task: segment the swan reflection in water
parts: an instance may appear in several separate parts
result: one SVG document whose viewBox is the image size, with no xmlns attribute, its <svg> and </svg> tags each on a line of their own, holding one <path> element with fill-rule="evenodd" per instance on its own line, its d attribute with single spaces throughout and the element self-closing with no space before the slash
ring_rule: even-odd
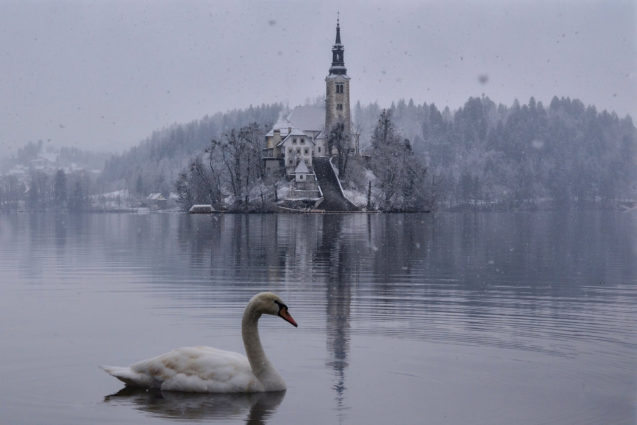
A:
<svg viewBox="0 0 637 425">
<path fill-rule="evenodd" d="M 196 420 L 209 419 L 225 420 L 233 418 L 237 419 L 246 414 L 245 422 L 251 424 L 265 424 L 267 420 L 275 411 L 282 401 L 285 395 L 285 391 L 250 393 L 229 393 L 225 394 L 205 393 L 187 393 L 145 389 L 126 386 L 118 392 L 105 397 L 103 402 L 131 405 L 140 411 L 164 418 L 175 418 Z"/>
</svg>

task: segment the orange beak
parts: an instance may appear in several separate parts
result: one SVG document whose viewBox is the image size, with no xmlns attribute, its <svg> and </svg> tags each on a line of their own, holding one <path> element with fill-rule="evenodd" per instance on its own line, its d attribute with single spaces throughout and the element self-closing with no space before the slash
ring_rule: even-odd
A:
<svg viewBox="0 0 637 425">
<path fill-rule="evenodd" d="M 298 327 L 297 323 L 296 322 L 288 312 L 286 308 L 282 308 L 279 312 L 279 316 L 280 316 L 285 320 L 291 324 L 296 327 Z"/>
</svg>

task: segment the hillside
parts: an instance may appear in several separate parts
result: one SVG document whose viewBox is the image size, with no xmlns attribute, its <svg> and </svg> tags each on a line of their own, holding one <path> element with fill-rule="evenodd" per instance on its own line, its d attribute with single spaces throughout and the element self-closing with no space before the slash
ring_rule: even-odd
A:
<svg viewBox="0 0 637 425">
<path fill-rule="evenodd" d="M 637 132 L 630 116 L 621 118 L 612 112 L 600 111 L 576 99 L 554 97 L 547 107 L 531 98 L 526 105 L 516 101 L 510 106 L 495 103 L 486 97 L 471 98 L 461 107 L 454 111 L 431 104 L 400 100 L 386 110 L 399 139 L 427 169 L 420 183 L 410 186 L 410 197 L 426 196 L 443 209 L 472 208 L 535 208 L 541 205 L 565 206 L 570 204 L 608 206 L 634 201 L 637 197 Z M 132 200 L 143 200 L 151 193 L 161 193 L 165 196 L 175 191 L 179 174 L 190 169 L 196 158 L 204 159 L 211 140 L 252 123 L 265 130 L 275 121 L 283 108 L 279 103 L 214 114 L 185 124 L 176 124 L 155 132 L 136 147 L 105 160 L 106 156 L 67 148 L 54 150 L 39 143 L 29 143 L 8 161 L 3 162 L 5 176 L 0 179 L 0 202 L 15 206 L 22 202 L 38 208 L 46 208 L 53 204 L 55 180 L 52 175 L 61 169 L 67 176 L 67 192 L 73 190 L 86 196 L 124 191 L 132 195 Z M 373 135 L 383 109 L 376 104 L 363 106 L 358 103 L 354 109 L 355 128 L 361 133 L 360 144 L 363 154 L 379 156 L 379 146 L 372 147 Z M 360 162 L 343 179 L 344 189 L 367 193 L 368 180 Z M 388 155 L 387 163 L 394 161 L 386 151 L 381 156 Z M 396 163 L 389 168 L 401 169 Z"/>
<path fill-rule="evenodd" d="M 146 195 L 151 192 L 161 192 L 165 194 L 172 192 L 179 173 L 188 167 L 195 157 L 202 154 L 213 138 L 219 138 L 224 133 L 236 128 L 255 122 L 262 125 L 267 125 L 275 122 L 282 108 L 281 104 L 271 104 L 230 111 L 209 116 L 184 124 L 175 124 L 169 127 L 155 132 L 137 146 L 120 155 L 116 155 L 107 161 L 100 179 L 100 185 L 104 191 L 127 189 L 132 193 Z"/>
<path fill-rule="evenodd" d="M 637 198 L 637 131 L 630 116 L 621 118 L 613 112 L 601 111 L 576 99 L 554 97 L 547 107 L 531 98 L 526 105 L 516 101 L 510 106 L 495 103 L 486 97 L 471 98 L 458 110 L 440 109 L 433 104 L 416 104 L 402 100 L 391 106 L 390 110 L 396 127 L 417 153 L 425 157 L 429 176 L 433 180 L 438 205 L 444 208 L 469 207 L 493 205 L 503 208 L 531 207 L 548 200 L 554 207 L 571 203 L 612 203 L 619 200 Z M 364 107 L 356 105 L 356 115 L 361 134 L 361 146 L 368 141 L 378 119 L 379 107 L 375 104 Z"/>
</svg>

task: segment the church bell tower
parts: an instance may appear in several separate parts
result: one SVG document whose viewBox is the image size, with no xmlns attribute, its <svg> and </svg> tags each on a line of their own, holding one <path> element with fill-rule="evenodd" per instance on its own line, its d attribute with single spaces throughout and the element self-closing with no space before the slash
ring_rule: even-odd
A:
<svg viewBox="0 0 637 425">
<path fill-rule="evenodd" d="M 350 92 L 350 77 L 348 76 L 344 61 L 344 47 L 341 41 L 340 28 L 340 20 L 337 18 L 336 35 L 335 43 L 332 48 L 332 63 L 329 69 L 329 73 L 325 80 L 326 86 L 325 132 L 327 136 L 335 124 L 340 123 L 344 124 L 345 134 L 351 136 Z"/>
</svg>

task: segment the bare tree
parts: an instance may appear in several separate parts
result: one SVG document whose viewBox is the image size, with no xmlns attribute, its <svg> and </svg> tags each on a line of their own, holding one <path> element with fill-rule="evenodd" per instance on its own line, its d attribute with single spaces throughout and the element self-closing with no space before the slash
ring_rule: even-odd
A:
<svg viewBox="0 0 637 425">
<path fill-rule="evenodd" d="M 351 135 L 346 133 L 344 124 L 341 121 L 333 125 L 329 132 L 327 141 L 328 147 L 328 152 L 331 154 L 335 148 L 336 150 L 337 167 L 339 172 L 339 176 L 344 177 L 347 169 L 348 161 L 350 154 L 350 145 Z"/>
<path fill-rule="evenodd" d="M 247 207 L 249 200 L 250 189 L 263 178 L 263 165 L 261 159 L 261 152 L 263 147 L 264 133 L 262 127 L 254 123 L 237 130 L 232 130 L 224 135 L 220 140 L 213 139 L 208 150 L 210 170 L 212 174 L 213 183 L 219 193 L 224 182 L 228 185 L 237 203 L 242 203 Z"/>
</svg>

